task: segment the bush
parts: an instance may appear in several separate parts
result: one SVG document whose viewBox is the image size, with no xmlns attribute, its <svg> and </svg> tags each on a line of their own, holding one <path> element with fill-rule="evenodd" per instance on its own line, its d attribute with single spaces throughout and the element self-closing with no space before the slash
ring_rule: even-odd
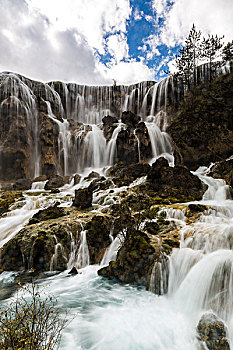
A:
<svg viewBox="0 0 233 350">
<path fill-rule="evenodd" d="M 12 301 L 0 311 L 0 349 L 14 350 L 18 349 L 35 350 L 49 350 L 57 348 L 59 345 L 62 331 L 68 322 L 66 318 L 67 317 L 61 318 L 59 312 L 55 307 L 56 301 L 53 297 L 47 296 L 43 291 L 41 292 L 38 286 L 33 282 L 30 284 L 22 286 L 19 282 L 16 295 Z"/>
</svg>

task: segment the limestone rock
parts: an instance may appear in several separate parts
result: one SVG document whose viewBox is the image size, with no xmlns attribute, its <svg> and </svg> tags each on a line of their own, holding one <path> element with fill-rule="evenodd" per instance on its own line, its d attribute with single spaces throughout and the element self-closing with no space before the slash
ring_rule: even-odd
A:
<svg viewBox="0 0 233 350">
<path fill-rule="evenodd" d="M 138 116 L 133 113 L 129 111 L 126 111 L 122 113 L 122 117 L 121 119 L 122 123 L 123 123 L 130 126 L 131 127 L 135 128 L 135 127 L 139 122 L 141 120 L 140 116 Z"/>
<path fill-rule="evenodd" d="M 43 209 L 38 212 L 29 220 L 29 224 L 33 224 L 38 223 L 42 221 L 54 219 L 65 215 L 64 209 L 58 206 L 59 203 L 58 202 L 53 205 L 45 209 Z"/>
<path fill-rule="evenodd" d="M 91 192 L 88 188 L 85 188 L 81 189 L 75 190 L 75 198 L 73 202 L 73 205 L 83 210 L 84 209 L 90 208 L 92 205 L 92 200 L 93 196 L 92 191 Z"/>
<path fill-rule="evenodd" d="M 16 180 L 16 181 L 13 185 L 13 189 L 16 191 L 24 190 L 28 190 L 32 188 L 31 187 L 32 183 L 30 179 L 29 179 L 23 178 L 25 179 L 20 179 Z"/>
<path fill-rule="evenodd" d="M 45 185 L 45 190 L 53 190 L 58 188 L 64 186 L 64 181 L 62 176 L 56 175 L 52 177 L 51 177 Z"/>
<path fill-rule="evenodd" d="M 212 313 L 207 313 L 202 316 L 202 317 L 199 322 L 197 328 L 198 335 L 200 340 L 205 343 L 208 349 L 211 350 L 230 350 L 230 346 L 227 337 L 227 332 L 225 324 L 215 315 Z"/>
</svg>

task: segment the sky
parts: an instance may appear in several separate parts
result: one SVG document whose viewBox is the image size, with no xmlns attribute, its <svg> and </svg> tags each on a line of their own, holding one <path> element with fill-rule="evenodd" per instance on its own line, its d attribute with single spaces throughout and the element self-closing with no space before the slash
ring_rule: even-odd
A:
<svg viewBox="0 0 233 350">
<path fill-rule="evenodd" d="M 203 35 L 212 34 L 224 35 L 224 42 L 233 40 L 233 0 L 0 0 L 0 71 L 13 71 L 34 79 L 44 81 L 58 80 L 90 85 L 111 85 L 114 79 L 120 84 L 129 84 L 147 80 L 159 81 L 166 76 L 165 70 L 174 71 L 174 58 L 189 32 L 193 23 L 202 31 Z"/>
</svg>

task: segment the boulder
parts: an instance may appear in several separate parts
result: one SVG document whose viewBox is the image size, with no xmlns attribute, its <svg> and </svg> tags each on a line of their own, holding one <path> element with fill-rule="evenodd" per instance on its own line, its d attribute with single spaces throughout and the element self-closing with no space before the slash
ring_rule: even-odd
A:
<svg viewBox="0 0 233 350">
<path fill-rule="evenodd" d="M 117 255 L 117 260 L 110 262 L 109 266 L 103 268 L 97 271 L 100 276 L 101 276 L 111 280 L 114 279 L 118 280 L 119 282 L 147 286 L 148 284 L 148 274 L 150 270 L 153 263 L 154 259 L 155 250 L 150 244 L 147 237 L 141 233 L 137 232 L 129 236 L 120 249 Z"/>
<path fill-rule="evenodd" d="M 145 162 L 143 162 L 127 165 L 121 162 L 120 162 L 108 169 L 107 173 L 107 177 L 108 176 L 112 177 L 114 182 L 118 185 L 127 185 L 135 180 L 140 177 L 145 176 L 149 173 L 151 168 L 149 164 Z"/>
<path fill-rule="evenodd" d="M 92 171 L 89 175 L 84 178 L 84 180 L 88 180 L 87 181 L 97 178 L 100 178 L 101 177 L 99 173 Z"/>
<path fill-rule="evenodd" d="M 93 193 L 88 188 L 85 188 L 81 189 L 75 190 L 75 198 L 73 201 L 73 206 L 77 207 L 83 210 L 84 209 L 90 208 L 92 205 Z"/>
<path fill-rule="evenodd" d="M 230 350 L 230 346 L 227 337 L 227 332 L 225 324 L 214 314 L 212 313 L 205 313 L 201 318 L 198 324 L 197 329 L 198 337 L 202 342 L 206 344 L 206 347 L 210 350 Z"/>
<path fill-rule="evenodd" d="M 202 197 L 204 192 L 204 188 L 199 178 L 191 173 L 188 168 L 184 166 L 178 165 L 174 167 L 169 167 L 167 160 L 163 158 L 159 158 L 152 166 L 150 171 L 147 177 L 147 181 L 152 184 L 151 188 L 161 197 L 167 197 L 168 200 L 171 199 L 171 202 L 175 202 L 171 198 L 177 199 L 177 201 L 185 202 L 189 201 L 200 200 Z"/>
<path fill-rule="evenodd" d="M 24 179 L 20 179 L 16 180 L 16 181 L 13 185 L 13 190 L 18 191 L 23 190 L 27 190 L 31 189 L 31 187 L 32 183 L 30 179 L 22 178 Z"/>
<path fill-rule="evenodd" d="M 110 230 L 112 225 L 112 218 L 106 215 L 94 215 L 87 223 L 85 227 L 86 231 L 87 244 L 88 244 L 90 260 L 90 264 L 100 263 L 103 257 L 105 251 L 108 246 L 110 245 L 111 241 L 109 235 Z"/>
<path fill-rule="evenodd" d="M 42 221 L 54 219 L 65 215 L 64 209 L 60 207 L 58 207 L 59 203 L 58 202 L 53 205 L 45 209 L 40 210 L 29 220 L 29 224 L 33 224 L 38 223 Z"/>
<path fill-rule="evenodd" d="M 118 123 L 118 119 L 116 117 L 108 115 L 109 116 L 105 116 L 102 120 L 104 126 L 107 125 L 112 125 Z"/>
<path fill-rule="evenodd" d="M 217 179 L 224 179 L 228 185 L 232 187 L 233 189 L 233 159 L 230 159 L 230 160 L 218 162 L 212 167 L 208 175 Z"/>
<path fill-rule="evenodd" d="M 78 174 L 75 174 L 74 177 L 74 185 L 76 185 L 80 182 L 81 178 L 82 177 Z"/>
<path fill-rule="evenodd" d="M 58 189 L 60 187 L 64 186 L 64 180 L 62 176 L 56 175 L 51 177 L 50 177 L 46 184 L 45 185 L 45 190 L 51 190 Z"/>
<path fill-rule="evenodd" d="M 141 117 L 136 115 L 133 113 L 129 111 L 126 111 L 122 113 L 122 117 L 121 118 L 122 123 L 123 123 L 131 127 L 135 128 L 137 124 L 138 124 L 141 119 Z"/>
</svg>

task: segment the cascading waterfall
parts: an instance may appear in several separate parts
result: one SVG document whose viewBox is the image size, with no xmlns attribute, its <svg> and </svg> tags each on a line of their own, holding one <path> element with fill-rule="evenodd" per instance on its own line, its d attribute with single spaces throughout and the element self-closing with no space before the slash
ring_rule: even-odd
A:
<svg viewBox="0 0 233 350">
<path fill-rule="evenodd" d="M 77 257 L 76 266 L 78 269 L 83 268 L 89 265 L 90 263 L 89 251 L 86 236 L 86 230 L 85 230 L 82 228 L 80 240 L 80 245 L 78 250 Z"/>
</svg>

